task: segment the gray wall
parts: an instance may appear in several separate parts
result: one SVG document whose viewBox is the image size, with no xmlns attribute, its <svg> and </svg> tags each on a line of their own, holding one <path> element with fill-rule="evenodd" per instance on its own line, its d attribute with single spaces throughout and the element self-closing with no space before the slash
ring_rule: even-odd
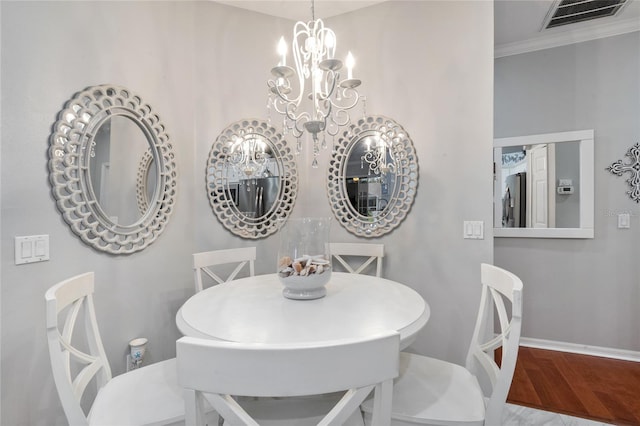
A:
<svg viewBox="0 0 640 426">
<path fill-rule="evenodd" d="M 277 58 L 275 46 L 281 34 L 289 38 L 294 23 L 210 2 L 1 2 L 2 75 L 2 218 L 1 233 L 2 425 L 65 424 L 51 375 L 45 336 L 44 291 L 55 282 L 84 271 L 96 271 L 96 307 L 105 346 L 115 375 L 123 371 L 127 341 L 140 335 L 150 338 L 150 362 L 173 357 L 178 333 L 173 319 L 179 306 L 192 293 L 191 254 L 199 250 L 256 245 L 258 249 L 257 273 L 273 272 L 278 235 L 257 241 L 242 240 L 223 229 L 211 211 L 205 193 L 205 160 L 214 139 L 228 124 L 245 117 L 266 117 L 266 81 Z M 411 349 L 462 363 L 472 328 L 479 292 L 479 262 L 492 262 L 493 242 L 488 228 L 485 240 L 462 240 L 462 220 L 480 220 L 491 224 L 491 177 L 486 168 L 492 159 L 491 147 L 493 52 L 493 7 L 491 2 L 408 2 L 386 3 L 326 21 L 338 33 L 338 52 L 354 51 L 369 113 L 388 115 L 402 124 L 413 138 L 420 162 L 419 190 L 412 211 L 398 229 L 377 241 L 386 244 L 385 275 L 417 289 L 431 305 L 433 316 Z M 163 119 L 176 151 L 180 178 L 177 204 L 166 231 L 146 250 L 129 256 L 109 256 L 85 246 L 65 225 L 50 194 L 46 164 L 49 131 L 65 101 L 83 87 L 102 83 L 123 84 L 140 94 Z M 301 191 L 293 215 L 331 215 L 325 195 L 325 171 L 330 151 L 323 151 L 319 169 L 311 169 L 308 149 L 299 160 Z M 16 267 L 13 263 L 13 237 L 43 233 L 51 237 L 51 261 Z M 336 241 L 356 241 L 334 221 L 331 238 Z"/>
<path fill-rule="evenodd" d="M 579 141 L 569 142 L 556 144 L 555 154 L 556 162 L 556 170 L 558 174 L 556 177 L 556 187 L 560 179 L 571 179 L 574 190 L 574 194 L 561 194 L 555 193 L 556 222 L 555 226 L 559 228 L 574 228 L 580 226 L 580 216 L 579 212 L 581 188 L 580 187 L 580 170 L 579 168 L 580 162 Z"/>
<path fill-rule="evenodd" d="M 193 199 L 192 178 L 194 146 L 195 83 L 191 77 L 195 58 L 194 33 L 195 4 L 186 3 L 154 2 L 6 2 L 2 1 L 2 224 L 1 233 L 2 255 L 1 285 L 2 321 L 2 424 L 64 424 L 64 419 L 52 379 L 45 334 L 44 293 L 48 287 L 65 278 L 87 271 L 96 272 L 96 309 L 106 350 L 115 375 L 123 371 L 127 341 L 139 335 L 150 339 L 150 362 L 168 358 L 175 355 L 175 339 L 179 336 L 175 323 L 175 312 L 191 292 L 192 280 L 190 265 L 194 244 L 192 237 L 194 224 L 189 201 Z M 57 210 L 48 185 L 47 160 L 48 138 L 58 113 L 69 98 L 84 87 L 104 83 L 123 85 L 138 93 L 159 114 L 167 129 L 174 147 L 180 177 L 177 204 L 169 224 L 159 239 L 142 252 L 127 256 L 112 256 L 95 251 L 82 243 L 68 228 Z M 18 235 L 50 234 L 50 261 L 17 266 L 13 263 L 13 238 Z"/>
<path fill-rule="evenodd" d="M 618 159 L 629 160 L 623 156 L 633 144 L 640 142 L 640 32 L 497 59 L 495 65 L 495 137 L 505 137 L 584 129 L 595 129 L 595 238 L 586 240 L 530 239 L 495 238 L 495 262 L 521 276 L 525 284 L 523 336 L 556 341 L 638 351 L 640 347 L 640 282 L 637 256 L 640 251 L 640 206 L 628 197 L 626 179 L 613 175 L 604 169 Z M 632 214 L 631 229 L 617 229 L 617 214 L 626 212 Z"/>
<path fill-rule="evenodd" d="M 383 237 L 375 240 L 385 244 L 384 276 L 412 286 L 423 295 L 432 308 L 430 321 L 412 350 L 463 363 L 479 298 L 479 262 L 492 262 L 492 234 L 488 228 L 485 240 L 463 240 L 463 220 L 482 220 L 487 224 L 492 223 L 492 182 L 486 171 L 492 160 L 491 138 L 492 132 L 493 2 L 437 2 L 393 1 L 326 20 L 336 33 L 339 51 L 351 50 L 356 58 L 355 76 L 363 81 L 361 92 L 367 95 L 366 113 L 391 117 L 404 127 L 414 142 L 419 162 L 420 176 L 417 194 L 412 210 L 400 227 Z M 321 183 L 325 183 L 324 175 L 329 154 L 323 151 L 319 169 L 309 169 L 303 187 L 315 188 L 301 194 L 298 204 L 306 214 L 331 214 Z M 332 233 L 334 241 L 353 241 L 357 240 L 334 222 Z"/>
</svg>

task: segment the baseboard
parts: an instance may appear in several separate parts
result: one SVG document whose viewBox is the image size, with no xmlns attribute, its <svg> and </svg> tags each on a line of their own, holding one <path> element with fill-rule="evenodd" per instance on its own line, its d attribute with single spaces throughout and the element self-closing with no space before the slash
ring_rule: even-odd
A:
<svg viewBox="0 0 640 426">
<path fill-rule="evenodd" d="M 629 361 L 640 362 L 640 352 L 628 350 L 611 348 L 585 345 L 563 342 L 531 338 L 521 337 L 520 342 L 520 346 L 574 353 L 602 357 Z"/>
</svg>

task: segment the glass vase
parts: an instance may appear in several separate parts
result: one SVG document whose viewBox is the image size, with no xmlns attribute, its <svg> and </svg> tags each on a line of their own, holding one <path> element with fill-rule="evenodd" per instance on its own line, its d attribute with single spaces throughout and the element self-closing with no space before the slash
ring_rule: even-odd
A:
<svg viewBox="0 0 640 426">
<path fill-rule="evenodd" d="M 300 218 L 288 219 L 280 231 L 280 244 L 277 268 L 279 278 L 284 286 L 283 295 L 290 299 L 304 300 L 321 298 L 327 294 L 325 286 L 331 276 L 331 258 L 329 250 L 329 238 L 330 218 L 308 218 Z"/>
</svg>

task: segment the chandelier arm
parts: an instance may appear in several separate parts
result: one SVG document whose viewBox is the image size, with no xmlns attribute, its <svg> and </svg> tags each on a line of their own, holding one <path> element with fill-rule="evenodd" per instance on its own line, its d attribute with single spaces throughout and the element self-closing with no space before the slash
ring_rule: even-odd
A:
<svg viewBox="0 0 640 426">
<path fill-rule="evenodd" d="M 336 109 L 335 114 L 331 115 L 331 121 L 338 127 L 347 125 L 350 121 L 350 117 L 346 110 L 340 109 Z"/>
<path fill-rule="evenodd" d="M 302 136 L 303 132 L 296 127 L 294 126 L 293 130 L 292 128 L 292 133 L 295 138 L 300 138 Z"/>
<path fill-rule="evenodd" d="M 335 126 L 327 125 L 325 129 L 325 130 L 328 135 L 332 137 L 336 136 L 339 132 L 339 126 L 335 125 L 333 125 Z"/>
<path fill-rule="evenodd" d="M 307 50 L 305 45 L 299 46 L 299 38 L 308 39 L 311 35 L 311 31 L 309 25 L 300 21 L 294 25 L 293 40 L 293 49 L 292 56 L 293 56 L 296 68 L 296 72 L 298 79 L 298 96 L 296 99 L 296 106 L 300 105 L 304 92 L 305 80 L 307 77 L 305 74 L 304 66 L 308 61 L 311 55 L 311 52 Z"/>
<path fill-rule="evenodd" d="M 324 97 L 330 101 L 336 89 L 337 85 L 337 81 L 339 77 L 339 73 L 337 73 L 333 70 L 327 70 L 325 80 L 325 92 Z"/>
<path fill-rule="evenodd" d="M 278 99 L 274 99 L 273 102 L 273 107 L 280 115 L 284 116 L 286 121 L 286 119 L 290 117 L 289 116 L 287 112 L 287 107 L 289 104 L 282 101 Z"/>
<path fill-rule="evenodd" d="M 304 111 L 297 115 L 296 114 L 296 105 L 291 102 L 286 102 L 279 98 L 275 98 L 273 104 L 274 109 L 280 114 L 285 116 L 289 120 L 295 124 L 295 128 L 296 126 L 299 130 L 298 121 L 303 120 L 302 124 L 309 120 L 309 116 L 308 112 Z"/>
<path fill-rule="evenodd" d="M 369 148 L 361 157 L 361 161 L 367 163 L 369 171 L 369 173 L 386 175 L 388 173 L 395 174 L 396 168 L 396 160 L 393 154 L 393 147 L 396 145 L 382 137 L 378 142 L 378 144 Z M 388 155 L 390 158 L 389 162 L 387 159 Z"/>
<path fill-rule="evenodd" d="M 302 92 L 303 91 L 299 90 L 296 97 L 288 97 L 286 91 L 291 90 L 291 85 L 289 79 L 285 77 L 281 77 L 285 84 L 278 84 L 276 80 L 269 80 L 268 85 L 274 95 L 284 103 L 292 103 L 297 106 L 300 104 L 302 96 Z"/>
<path fill-rule="evenodd" d="M 333 98 L 330 99 L 334 107 L 338 109 L 345 110 L 349 110 L 354 108 L 358 103 L 360 99 L 360 95 L 358 91 L 353 88 L 342 88 L 342 92 L 341 101 Z"/>
<path fill-rule="evenodd" d="M 326 123 L 328 117 L 330 117 L 333 109 L 333 106 L 329 99 L 322 99 L 315 105 L 317 114 L 315 118 Z"/>
<path fill-rule="evenodd" d="M 287 104 L 286 109 L 283 114 L 290 120 L 296 123 L 300 121 L 302 125 L 303 123 L 311 120 L 312 118 L 309 112 L 303 111 L 296 115 L 297 110 L 295 104 Z"/>
<path fill-rule="evenodd" d="M 230 136 L 227 160 L 237 171 L 247 178 L 249 178 L 262 175 L 268 162 L 268 158 L 260 141 L 261 136 L 257 133 L 234 133 Z M 223 143 L 227 141 L 227 138 L 222 138 Z"/>
<path fill-rule="evenodd" d="M 304 132 L 304 124 L 309 121 L 311 121 L 311 116 L 307 111 L 305 111 L 296 116 L 288 116 L 291 121 L 293 122 L 295 131 L 294 135 L 299 138 Z"/>
<path fill-rule="evenodd" d="M 272 104 L 274 108 L 279 114 L 287 116 L 287 107 L 290 103 L 285 101 L 278 97 L 275 97 Z"/>
<path fill-rule="evenodd" d="M 362 159 L 366 162 L 369 167 L 369 170 L 375 174 L 379 174 L 380 160 L 380 154 L 378 149 L 372 149 L 362 154 Z"/>
</svg>

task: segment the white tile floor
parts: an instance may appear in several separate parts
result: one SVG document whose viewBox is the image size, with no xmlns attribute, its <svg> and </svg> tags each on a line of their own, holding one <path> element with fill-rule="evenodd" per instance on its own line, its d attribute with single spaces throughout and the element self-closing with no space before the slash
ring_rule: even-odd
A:
<svg viewBox="0 0 640 426">
<path fill-rule="evenodd" d="M 503 417 L 502 426 L 607 426 L 610 424 L 550 412 L 509 404 L 508 403 Z"/>
</svg>

